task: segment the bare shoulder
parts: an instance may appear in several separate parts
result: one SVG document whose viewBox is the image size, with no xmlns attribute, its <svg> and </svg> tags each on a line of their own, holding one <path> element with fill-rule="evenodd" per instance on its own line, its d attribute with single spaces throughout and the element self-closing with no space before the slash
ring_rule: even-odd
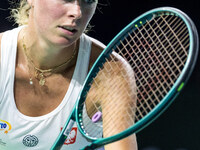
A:
<svg viewBox="0 0 200 150">
<path fill-rule="evenodd" d="M 90 63 L 90 69 L 98 57 L 105 48 L 106 47 L 103 43 L 96 39 L 90 37 L 92 42 L 91 47 Z"/>
</svg>

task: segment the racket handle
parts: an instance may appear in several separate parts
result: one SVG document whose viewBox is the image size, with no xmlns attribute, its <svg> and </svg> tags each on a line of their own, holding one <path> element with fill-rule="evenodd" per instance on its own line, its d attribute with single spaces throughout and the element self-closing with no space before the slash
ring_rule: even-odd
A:
<svg viewBox="0 0 200 150">
<path fill-rule="evenodd" d="M 91 144 L 81 149 L 82 150 L 95 150 L 93 149 L 98 150 L 105 150 L 103 145 L 103 148 L 101 144 L 101 146 L 93 143 L 91 143 Z"/>
<path fill-rule="evenodd" d="M 60 134 L 58 139 L 51 149 L 52 150 L 60 150 L 63 145 L 63 144 L 67 138 L 70 133 L 73 126 L 75 122 L 74 120 L 70 119 L 67 126 L 65 127 L 67 128 L 63 128 L 62 134 Z"/>
<path fill-rule="evenodd" d="M 82 149 L 80 150 L 94 150 L 94 148 L 90 146 L 93 144 L 89 145 L 85 147 Z"/>
<path fill-rule="evenodd" d="M 75 122 L 75 121 L 71 119 L 68 124 L 66 129 L 65 129 L 63 133 L 67 138 L 70 133 Z"/>
</svg>

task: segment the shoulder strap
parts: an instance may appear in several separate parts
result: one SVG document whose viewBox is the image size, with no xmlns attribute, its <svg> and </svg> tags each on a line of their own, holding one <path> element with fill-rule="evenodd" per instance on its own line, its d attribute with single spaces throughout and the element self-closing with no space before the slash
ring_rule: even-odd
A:
<svg viewBox="0 0 200 150">
<path fill-rule="evenodd" d="M 16 59 L 17 45 L 17 40 L 18 34 L 22 27 L 19 27 L 12 30 L 7 31 L 4 33 L 3 34 L 1 41 L 1 50 L 0 69 L 0 104 L 1 102 L 2 96 L 6 88 L 8 88 L 10 81 L 14 80 L 15 68 Z"/>
<path fill-rule="evenodd" d="M 75 70 L 73 78 L 77 81 L 82 85 L 86 77 L 88 72 L 89 62 L 91 50 L 91 41 L 90 37 L 84 34 L 82 34 L 82 36 L 80 38 L 79 52 L 77 60 L 77 64 Z"/>
</svg>

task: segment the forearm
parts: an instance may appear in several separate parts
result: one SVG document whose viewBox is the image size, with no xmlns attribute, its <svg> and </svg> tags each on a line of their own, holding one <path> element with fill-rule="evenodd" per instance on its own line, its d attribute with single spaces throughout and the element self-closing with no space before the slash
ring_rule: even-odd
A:
<svg viewBox="0 0 200 150">
<path fill-rule="evenodd" d="M 137 147 L 137 143 L 135 134 L 133 135 L 132 135 L 126 138 L 116 142 L 109 144 L 105 146 L 105 150 L 135 150 L 139 149 Z"/>
</svg>

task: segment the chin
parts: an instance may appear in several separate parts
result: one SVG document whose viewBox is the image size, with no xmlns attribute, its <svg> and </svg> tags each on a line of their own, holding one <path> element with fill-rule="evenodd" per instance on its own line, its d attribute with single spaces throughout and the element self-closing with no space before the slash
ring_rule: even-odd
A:
<svg viewBox="0 0 200 150">
<path fill-rule="evenodd" d="M 63 37 L 64 38 L 60 38 L 56 41 L 54 41 L 54 43 L 56 46 L 67 47 L 74 43 L 75 40 L 76 42 L 76 39 L 70 39 Z"/>
</svg>

